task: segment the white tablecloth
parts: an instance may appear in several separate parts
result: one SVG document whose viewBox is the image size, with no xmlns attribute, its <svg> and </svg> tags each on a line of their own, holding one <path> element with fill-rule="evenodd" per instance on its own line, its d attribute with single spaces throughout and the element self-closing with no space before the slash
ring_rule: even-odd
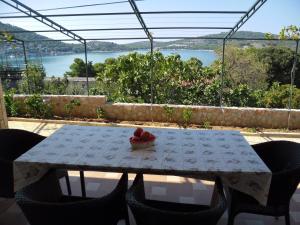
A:
<svg viewBox="0 0 300 225">
<path fill-rule="evenodd" d="M 174 175 L 210 179 L 220 176 L 225 184 L 240 191 L 251 195 L 262 204 L 266 204 L 271 178 L 271 172 L 240 133 L 235 131 L 195 130 L 152 128 L 145 129 L 151 132 L 157 137 L 154 146 L 147 150 L 138 150 L 132 151 L 129 138 L 134 133 L 134 128 L 77 126 L 65 125 L 50 136 L 17 159 L 14 164 L 15 191 L 37 180 L 50 168 L 59 168 L 121 172 L 138 172 L 168 175 Z"/>
</svg>

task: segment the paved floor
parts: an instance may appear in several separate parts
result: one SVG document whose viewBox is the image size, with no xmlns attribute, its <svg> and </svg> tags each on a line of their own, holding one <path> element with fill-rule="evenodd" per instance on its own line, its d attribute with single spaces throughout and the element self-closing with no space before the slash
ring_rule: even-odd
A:
<svg viewBox="0 0 300 225">
<path fill-rule="evenodd" d="M 171 176 L 146 175 L 145 180 L 146 194 L 148 198 L 179 202 L 201 204 L 209 204 L 210 198 L 212 193 L 213 183 L 207 181 Z M 120 174 L 114 173 L 90 172 L 85 172 L 87 196 L 96 197 L 102 196 L 112 190 L 120 176 Z M 61 124 L 53 124 L 26 122 L 9 122 L 10 128 L 17 128 L 32 131 L 47 136 L 49 135 L 62 126 Z M 235 225 L 284 225 L 284 219 L 279 217 L 278 221 L 271 217 L 260 216 L 247 214 L 240 214 L 236 219 Z M 13 203 L 7 210 L 3 209 L 0 215 L 0 225 L 26 225 L 28 224 L 22 213 L 16 204 Z M 300 184 L 291 201 L 291 224 L 296 225 L 300 225 Z M 72 191 L 74 195 L 80 195 L 81 191 L 80 188 L 79 173 L 76 171 L 69 171 L 71 181 Z M 277 138 L 270 137 L 266 138 L 261 137 L 245 136 L 251 145 L 252 144 L 273 140 L 284 139 L 276 137 Z M 226 224 L 227 214 L 225 213 L 218 224 L 224 225 Z M 66 193 L 65 182 L 62 178 L 61 183 L 64 192 Z M 300 143 L 300 138 L 295 138 L 291 139 L 283 138 L 287 140 L 295 141 Z M 1 211 L 1 204 L 4 206 L 7 201 L 0 200 L 0 213 Z M 130 183 L 134 178 L 135 174 L 130 174 Z M 132 225 L 135 221 L 131 218 Z M 120 224 L 124 224 L 121 220 Z"/>
</svg>

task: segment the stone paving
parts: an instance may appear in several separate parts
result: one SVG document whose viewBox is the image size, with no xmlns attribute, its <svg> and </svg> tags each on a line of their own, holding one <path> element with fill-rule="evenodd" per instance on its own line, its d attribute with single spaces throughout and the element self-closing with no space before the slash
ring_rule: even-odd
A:
<svg viewBox="0 0 300 225">
<path fill-rule="evenodd" d="M 145 180 L 146 194 L 148 198 L 179 202 L 199 204 L 209 204 L 213 186 L 213 182 L 201 180 L 171 176 L 146 175 Z M 92 172 L 85 172 L 87 196 L 96 197 L 102 196 L 109 192 L 113 188 L 120 176 L 120 174 L 114 173 Z M 49 135 L 62 126 L 62 124 L 54 124 L 34 122 L 25 122 L 9 121 L 9 127 L 28 130 L 47 136 Z M 271 217 L 262 216 L 247 214 L 241 214 L 236 217 L 235 225 L 284 225 L 284 218 L 280 218 L 277 220 Z M 0 215 L 0 225 L 27 225 L 27 222 L 20 210 L 16 204 L 12 204 L 7 210 L 3 209 Z M 291 201 L 291 225 L 300 225 L 300 184 Z M 288 140 L 298 142 L 300 143 L 300 138 L 261 137 L 253 136 L 246 136 L 247 141 L 251 144 L 274 140 Z M 79 173 L 76 171 L 69 171 L 73 195 L 81 195 L 79 176 Z M 225 213 L 218 224 L 221 225 L 225 225 L 227 220 L 227 213 Z M 65 182 L 62 178 L 61 183 L 64 192 L 66 193 L 66 187 Z M 130 184 L 134 178 L 135 174 L 130 174 Z M 7 201 L 0 200 L 0 206 L 6 203 Z M 131 224 L 135 224 L 133 219 L 131 217 Z M 122 220 L 119 224 L 125 224 Z"/>
</svg>

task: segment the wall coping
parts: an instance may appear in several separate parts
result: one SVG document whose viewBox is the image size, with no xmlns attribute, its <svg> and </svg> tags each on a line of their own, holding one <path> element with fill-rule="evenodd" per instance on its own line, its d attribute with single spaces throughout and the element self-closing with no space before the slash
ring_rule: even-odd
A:
<svg viewBox="0 0 300 225">
<path fill-rule="evenodd" d="M 89 95 L 91 96 L 83 95 L 40 95 L 43 97 L 72 97 L 74 98 L 79 97 L 83 98 L 81 97 L 87 98 L 85 97 L 92 98 L 106 98 L 106 95 Z M 19 97 L 23 97 L 32 96 L 29 94 L 16 94 L 14 96 Z"/>
<path fill-rule="evenodd" d="M 248 107 L 237 107 L 217 106 L 196 105 L 186 105 L 166 104 L 161 104 L 141 103 L 134 103 L 110 102 L 106 102 L 106 104 L 111 105 L 119 105 L 124 106 L 128 105 L 135 106 L 160 107 L 166 105 L 170 107 L 181 108 L 190 108 L 199 109 L 203 108 L 208 109 L 219 109 L 223 111 L 224 110 L 248 110 L 269 111 L 288 112 L 300 112 L 300 109 L 290 109 L 272 108 L 268 108 Z M 42 97 L 49 98 L 69 97 L 72 98 L 105 98 L 105 101 L 107 101 L 107 96 L 105 95 L 89 95 L 91 96 L 83 95 L 42 95 Z M 15 97 L 26 97 L 31 95 L 25 94 L 15 94 Z"/>
<path fill-rule="evenodd" d="M 241 109 L 246 110 L 255 110 L 274 111 L 279 111 L 286 112 L 290 111 L 295 112 L 300 112 L 300 109 L 294 109 L 288 110 L 290 109 L 271 108 L 266 108 L 248 107 L 227 107 L 221 106 L 223 107 L 218 106 L 214 106 L 196 105 L 184 105 L 166 104 L 152 104 L 152 107 L 160 107 L 166 105 L 170 107 L 181 108 L 193 108 L 197 109 L 202 108 L 228 110 L 237 110 Z M 123 105 L 142 106 L 147 106 L 151 107 L 151 104 L 147 103 L 109 103 L 109 102 L 106 104 L 117 105 Z"/>
</svg>

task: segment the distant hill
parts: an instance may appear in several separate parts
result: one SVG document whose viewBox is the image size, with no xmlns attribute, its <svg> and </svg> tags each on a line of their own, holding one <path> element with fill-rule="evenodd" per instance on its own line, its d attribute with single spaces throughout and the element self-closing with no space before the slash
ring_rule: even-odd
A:
<svg viewBox="0 0 300 225">
<path fill-rule="evenodd" d="M 38 54 L 43 55 L 56 55 L 76 53 L 80 53 L 84 51 L 83 45 L 56 41 L 50 41 L 51 39 L 35 33 L 31 33 L 18 33 L 14 34 L 16 38 L 27 40 L 34 40 L 49 39 L 49 42 L 27 42 L 26 47 L 29 54 L 36 55 Z M 188 39 L 184 40 L 166 41 L 164 42 L 154 41 L 154 47 L 161 49 L 213 49 L 220 48 L 222 44 L 222 40 L 204 39 Z M 141 49 L 149 49 L 150 45 L 149 41 L 142 41 L 125 44 L 118 44 L 113 42 L 91 41 L 87 43 L 87 51 L 127 51 Z M 253 46 L 258 47 L 262 47 L 268 45 L 275 45 L 279 43 L 275 42 L 270 42 L 252 41 L 245 40 L 241 41 L 229 41 L 241 47 Z M 240 38 L 264 38 L 265 34 L 260 32 L 244 31 L 239 31 L 233 36 Z M 22 28 L 8 24 L 0 23 L 0 30 L 5 31 L 11 30 L 20 31 L 25 31 Z M 11 47 L 11 45 L 6 48 L 6 53 L 11 54 L 16 51 L 20 51 L 22 50 L 20 46 Z M 207 35 L 203 37 L 215 37 L 220 38 L 224 37 L 227 33 L 223 33 Z"/>
</svg>

